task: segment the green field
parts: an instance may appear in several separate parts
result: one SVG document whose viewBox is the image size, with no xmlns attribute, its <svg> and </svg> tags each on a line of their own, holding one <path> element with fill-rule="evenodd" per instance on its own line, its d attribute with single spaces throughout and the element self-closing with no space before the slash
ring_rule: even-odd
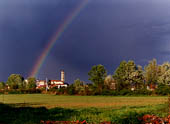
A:
<svg viewBox="0 0 170 124">
<path fill-rule="evenodd" d="M 167 101 L 167 97 L 121 97 L 103 96 L 59 96 L 55 95 L 39 94 L 25 94 L 21 95 L 0 95 L 0 102 L 8 104 L 22 104 L 24 103 L 30 106 L 36 107 L 43 106 L 49 108 L 59 107 L 70 108 L 84 108 L 88 107 L 107 108 L 119 108 L 123 106 L 142 106 L 153 105 L 162 104 L 166 102 Z"/>
<path fill-rule="evenodd" d="M 155 114 L 161 116 L 167 116 L 168 114 L 167 104 L 166 104 L 168 97 L 148 96 L 144 97 L 123 97 L 101 96 L 61 96 L 42 94 L 25 94 L 21 95 L 0 95 L 0 102 L 3 104 L 0 104 L 0 113 L 2 113 L 0 119 L 0 123 L 6 124 L 11 123 L 22 123 L 31 124 L 36 123 L 34 124 L 40 123 L 41 120 L 64 121 L 72 121 L 81 120 L 79 121 L 85 120 L 89 123 L 97 123 L 105 121 L 110 121 L 119 124 L 125 124 L 132 123 L 136 124 L 139 123 L 138 118 L 145 114 Z"/>
</svg>

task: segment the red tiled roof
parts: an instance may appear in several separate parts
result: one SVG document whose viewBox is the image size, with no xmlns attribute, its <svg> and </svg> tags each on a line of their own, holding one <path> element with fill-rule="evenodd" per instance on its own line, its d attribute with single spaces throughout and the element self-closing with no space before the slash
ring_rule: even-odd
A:
<svg viewBox="0 0 170 124">
<path fill-rule="evenodd" d="M 56 81 L 54 82 L 64 82 L 60 80 L 51 80 L 52 82 Z"/>
</svg>

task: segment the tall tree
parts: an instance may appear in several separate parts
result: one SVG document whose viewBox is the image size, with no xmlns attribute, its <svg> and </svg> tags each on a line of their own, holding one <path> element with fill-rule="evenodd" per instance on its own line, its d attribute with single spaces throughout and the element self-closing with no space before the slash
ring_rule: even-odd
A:
<svg viewBox="0 0 170 124">
<path fill-rule="evenodd" d="M 107 89 L 115 90 L 116 88 L 116 82 L 113 78 L 112 75 L 108 75 L 105 79 L 104 81 L 104 85 L 105 85 Z"/>
<path fill-rule="evenodd" d="M 90 78 L 89 79 L 92 83 L 93 81 L 93 84 L 97 89 L 99 93 L 101 93 L 104 86 L 104 80 L 107 75 L 107 72 L 104 66 L 100 64 L 98 65 L 93 66 L 91 70 L 90 70 L 88 74 Z"/>
<path fill-rule="evenodd" d="M 79 79 L 76 79 L 73 84 L 73 88 L 74 87 L 76 92 L 81 95 L 85 92 L 85 86 L 84 82 Z"/>
<path fill-rule="evenodd" d="M 161 67 L 161 73 L 158 78 L 158 83 L 165 84 L 165 85 L 169 85 L 170 83 L 170 63 L 168 62 L 166 62 L 162 64 Z"/>
<path fill-rule="evenodd" d="M 134 82 L 137 84 L 135 85 L 137 89 L 145 88 L 144 87 L 144 76 L 143 72 L 144 74 L 142 67 L 143 66 L 138 65 L 137 67 L 136 74 L 134 76 Z"/>
<path fill-rule="evenodd" d="M 5 83 L 4 82 L 0 82 L 0 90 L 4 89 L 5 87 Z"/>
<path fill-rule="evenodd" d="M 35 89 L 36 87 L 36 78 L 32 77 L 29 77 L 27 80 L 26 85 L 26 89 Z"/>
<path fill-rule="evenodd" d="M 125 89 L 129 89 L 133 86 L 137 88 L 135 89 L 140 89 L 142 87 L 143 83 L 143 72 L 141 66 L 137 66 L 134 62 L 134 61 L 131 60 L 127 62 L 126 61 L 122 61 L 120 64 L 120 65 L 116 70 L 113 76 L 114 79 L 116 79 L 117 83 L 118 90 L 121 90 L 127 88 Z"/>
<path fill-rule="evenodd" d="M 126 81 L 127 79 L 126 74 L 127 76 L 126 72 L 126 68 L 127 62 L 126 61 L 122 61 L 119 66 L 114 73 L 113 77 L 117 82 L 117 90 L 121 90 L 125 88 L 128 88 L 129 86 L 129 85 Z"/>
<path fill-rule="evenodd" d="M 21 75 L 17 74 L 11 74 L 8 78 L 7 82 L 8 86 L 12 89 L 22 89 L 23 87 L 23 83 L 24 79 Z"/>
<path fill-rule="evenodd" d="M 161 74 L 161 66 L 157 65 L 157 63 L 156 59 L 152 59 L 154 60 L 150 61 L 148 65 L 144 67 L 146 68 L 143 70 L 145 70 L 144 74 L 145 80 L 147 85 L 154 85 L 158 83 L 158 78 Z"/>
</svg>

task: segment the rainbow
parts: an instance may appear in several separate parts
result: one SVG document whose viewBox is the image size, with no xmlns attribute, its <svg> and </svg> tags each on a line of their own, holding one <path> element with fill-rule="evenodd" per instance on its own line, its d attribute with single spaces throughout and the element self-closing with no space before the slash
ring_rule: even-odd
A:
<svg viewBox="0 0 170 124">
<path fill-rule="evenodd" d="M 30 75 L 29 73 L 29 77 L 37 77 L 38 74 L 42 66 L 45 61 L 51 50 L 54 46 L 57 40 L 61 37 L 64 32 L 69 26 L 78 15 L 80 14 L 81 10 L 83 10 L 86 6 L 88 4 L 89 0 L 82 0 L 82 1 L 77 8 L 72 11 L 74 12 L 71 12 L 71 14 L 65 18 L 63 23 L 59 26 L 55 34 L 52 38 L 48 43 L 41 54 L 36 61 L 32 69 Z"/>
</svg>

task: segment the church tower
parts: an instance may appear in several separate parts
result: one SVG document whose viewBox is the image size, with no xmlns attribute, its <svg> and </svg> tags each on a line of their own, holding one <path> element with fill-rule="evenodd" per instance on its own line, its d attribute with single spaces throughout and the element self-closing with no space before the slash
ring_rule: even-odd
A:
<svg viewBox="0 0 170 124">
<path fill-rule="evenodd" d="M 64 70 L 61 70 L 61 81 L 65 82 L 65 74 Z"/>
</svg>

